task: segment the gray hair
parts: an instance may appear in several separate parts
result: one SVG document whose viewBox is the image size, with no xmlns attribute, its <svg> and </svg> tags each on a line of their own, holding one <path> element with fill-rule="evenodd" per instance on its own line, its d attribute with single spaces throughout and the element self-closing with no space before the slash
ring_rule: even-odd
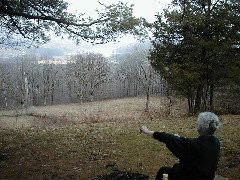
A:
<svg viewBox="0 0 240 180">
<path fill-rule="evenodd" d="M 220 128 L 220 122 L 218 116 L 211 112 L 203 112 L 199 114 L 197 120 L 197 127 L 199 131 L 200 129 L 201 133 L 202 133 L 206 135 L 214 134 L 215 131 Z"/>
</svg>

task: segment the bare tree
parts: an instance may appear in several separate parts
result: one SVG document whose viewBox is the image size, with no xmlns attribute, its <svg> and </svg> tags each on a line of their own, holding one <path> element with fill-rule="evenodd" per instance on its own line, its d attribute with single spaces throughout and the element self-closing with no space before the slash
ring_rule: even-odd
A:
<svg viewBox="0 0 240 180">
<path fill-rule="evenodd" d="M 131 52 L 126 54 L 121 62 L 122 65 L 125 70 L 125 75 L 129 80 L 131 77 L 131 84 L 135 85 L 139 82 L 141 87 L 143 87 L 144 92 L 146 95 L 147 99 L 146 104 L 145 111 L 148 111 L 149 109 L 150 95 L 152 86 L 153 86 L 156 79 L 160 79 L 160 77 L 152 67 L 149 61 L 148 60 L 149 47 L 142 46 L 138 45 L 134 46 Z"/>
<path fill-rule="evenodd" d="M 52 59 L 44 59 L 46 60 L 42 60 L 43 66 L 43 91 L 44 101 L 44 105 L 47 105 L 50 100 L 50 104 L 53 104 L 54 102 L 54 95 L 56 83 L 57 74 L 59 70 L 55 68 L 58 66 L 55 63 Z"/>
<path fill-rule="evenodd" d="M 77 93 L 80 101 L 81 103 L 84 97 L 91 100 L 92 101 L 94 100 L 95 92 L 99 87 L 101 85 L 105 83 L 109 80 L 109 76 L 108 76 L 110 73 L 108 63 L 106 59 L 103 55 L 99 54 L 91 53 L 82 53 L 71 57 L 72 62 L 68 64 L 68 75 L 70 78 L 73 77 L 75 78 L 75 82 L 77 82 Z"/>
<path fill-rule="evenodd" d="M 108 64 L 107 59 L 100 54 L 89 53 L 86 58 L 88 62 L 88 73 L 86 78 L 87 82 L 87 86 L 88 96 L 89 96 L 91 101 L 93 101 L 95 96 L 95 91 L 99 89 L 99 86 L 109 81 L 110 79 L 110 68 Z"/>
<path fill-rule="evenodd" d="M 5 73 L 6 73 L 5 71 L 6 67 L 4 63 L 0 63 L 0 85 L 1 83 L 0 90 L 0 98 L 3 98 L 4 102 L 4 105 L 7 109 L 8 105 L 8 100 L 7 96 L 6 83 Z"/>
<path fill-rule="evenodd" d="M 147 49 L 136 47 L 131 50 L 131 54 L 127 53 L 122 55 L 121 59 L 117 61 L 110 61 L 100 54 L 90 53 L 80 53 L 71 57 L 66 65 L 60 61 L 57 62 L 53 59 L 45 57 L 40 57 L 32 55 L 23 56 L 14 61 L 8 62 L 3 66 L 1 66 L 3 70 L 0 72 L 1 92 L 1 101 L 2 107 L 11 105 L 16 106 L 26 107 L 33 105 L 46 105 L 61 102 L 74 102 L 91 101 L 99 99 L 114 98 L 136 96 L 145 94 L 147 96 L 146 111 L 149 109 L 149 99 L 151 93 L 158 92 L 156 87 L 161 86 L 160 76 L 153 71 L 147 59 Z"/>
<path fill-rule="evenodd" d="M 20 61 L 14 62 L 9 63 L 8 66 L 7 70 L 5 71 L 5 75 L 4 90 L 7 95 L 23 107 L 27 107 L 28 105 L 28 95 L 29 91 L 28 86 L 28 79 L 27 75 L 28 75 L 26 70 L 27 68 L 27 63 L 21 59 Z"/>
</svg>

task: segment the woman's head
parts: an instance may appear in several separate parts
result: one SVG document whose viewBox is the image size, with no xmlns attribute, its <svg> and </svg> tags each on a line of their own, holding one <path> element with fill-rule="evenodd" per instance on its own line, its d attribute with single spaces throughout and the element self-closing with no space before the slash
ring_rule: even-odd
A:
<svg viewBox="0 0 240 180">
<path fill-rule="evenodd" d="M 200 135 L 210 135 L 214 134 L 215 131 L 220 128 L 220 122 L 218 116 L 211 112 L 203 112 L 199 114 L 197 120 L 197 129 Z"/>
</svg>

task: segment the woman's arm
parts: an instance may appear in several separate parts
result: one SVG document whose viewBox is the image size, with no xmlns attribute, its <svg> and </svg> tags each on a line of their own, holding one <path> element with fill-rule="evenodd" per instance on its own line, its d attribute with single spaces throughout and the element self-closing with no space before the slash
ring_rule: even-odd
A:
<svg viewBox="0 0 240 180">
<path fill-rule="evenodd" d="M 140 132 L 142 132 L 152 137 L 153 137 L 154 131 L 150 131 L 146 126 L 142 126 L 140 129 Z"/>
<path fill-rule="evenodd" d="M 189 150 L 188 150 L 192 143 L 192 139 L 188 138 L 181 137 L 177 134 L 172 134 L 164 132 L 158 131 L 150 131 L 146 126 L 142 126 L 140 129 L 140 132 L 142 132 L 148 135 L 161 142 L 165 143 L 167 148 L 179 159 L 181 159 L 185 158 L 189 156 Z"/>
</svg>

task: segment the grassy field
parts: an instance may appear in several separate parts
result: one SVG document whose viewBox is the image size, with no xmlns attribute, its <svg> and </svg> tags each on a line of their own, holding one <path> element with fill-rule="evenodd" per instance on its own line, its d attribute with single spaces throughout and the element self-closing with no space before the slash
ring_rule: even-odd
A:
<svg viewBox="0 0 240 180">
<path fill-rule="evenodd" d="M 165 145 L 151 138 L 139 133 L 139 125 L 146 125 L 153 130 L 160 130 L 178 134 L 183 136 L 194 137 L 198 135 L 195 129 L 195 117 L 181 116 L 185 113 L 186 103 L 184 100 L 174 100 L 174 106 L 169 110 L 166 98 L 153 98 L 150 113 L 144 113 L 145 98 L 128 98 L 130 99 L 112 100 L 81 104 L 63 105 L 43 107 L 36 107 L 26 112 L 17 112 L 18 117 L 12 116 L 16 111 L 2 111 L 0 118 L 1 128 L 0 135 L 1 139 L 0 146 L 0 179 L 74 179 L 89 180 L 95 178 L 100 175 L 109 173 L 116 169 L 125 171 L 136 172 L 147 175 L 152 179 L 161 165 L 171 165 L 176 162 L 176 158 L 166 149 Z M 221 155 L 217 173 L 232 180 L 239 179 L 240 145 L 240 115 L 221 115 L 220 117 L 223 127 L 216 135 L 222 140 Z"/>
</svg>

